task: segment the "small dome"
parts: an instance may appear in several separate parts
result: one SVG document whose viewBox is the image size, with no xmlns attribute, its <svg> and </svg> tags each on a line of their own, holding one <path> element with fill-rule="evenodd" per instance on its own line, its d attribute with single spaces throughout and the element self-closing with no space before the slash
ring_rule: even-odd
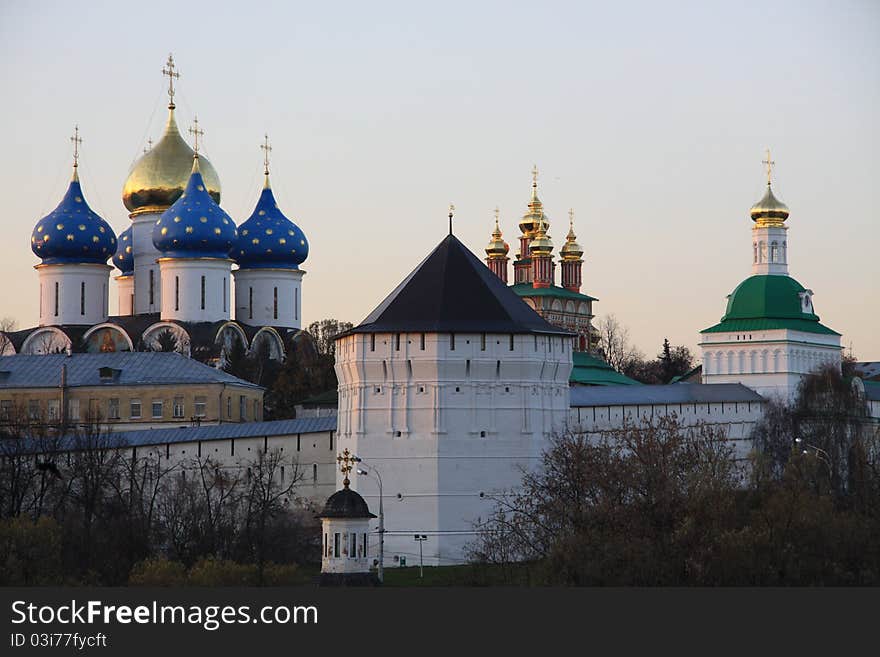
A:
<svg viewBox="0 0 880 657">
<path fill-rule="evenodd" d="M 90 208 L 84 197 L 75 167 L 74 174 L 67 191 L 60 203 L 50 214 L 38 221 L 32 233 L 31 244 L 32 251 L 42 260 L 43 264 L 74 263 L 97 263 L 104 264 L 116 252 L 116 236 L 110 225 Z"/>
<path fill-rule="evenodd" d="M 486 248 L 485 251 L 488 257 L 494 259 L 501 259 L 507 257 L 509 250 L 509 246 L 502 238 L 502 233 L 499 225 L 497 213 L 496 215 L 495 228 L 491 236 L 491 239 Z"/>
<path fill-rule="evenodd" d="M 737 319 L 801 319 L 819 321 L 810 303 L 809 312 L 805 311 L 803 295 L 810 294 L 801 284 L 791 277 L 782 275 L 755 275 L 746 279 L 729 295 L 727 309 L 722 321 Z"/>
<path fill-rule="evenodd" d="M 121 271 L 121 275 L 127 276 L 134 273 L 134 258 L 132 248 L 133 244 L 132 239 L 132 227 L 130 226 L 126 230 L 121 233 L 118 239 L 116 252 L 113 258 L 113 264 Z"/>
<path fill-rule="evenodd" d="M 237 236 L 235 224 L 213 199 L 207 190 L 200 170 L 199 157 L 194 157 L 192 164 L 192 172 L 184 192 L 177 201 L 163 213 L 154 226 L 152 236 L 153 244 L 165 257 L 178 258 L 203 257 L 208 258 L 228 258 Z"/>
<path fill-rule="evenodd" d="M 560 254 L 563 260 L 575 261 L 580 260 L 584 252 L 583 248 L 577 243 L 573 227 L 573 217 L 570 220 L 570 229 L 566 238 L 566 242 L 560 250 Z"/>
<path fill-rule="evenodd" d="M 543 204 L 537 195 L 537 183 L 533 182 L 532 192 L 530 201 L 528 205 L 528 212 L 524 214 L 519 223 L 519 227 L 523 235 L 530 237 L 534 235 L 538 228 L 539 224 L 543 222 L 547 229 L 550 223 L 543 211 Z"/>
<path fill-rule="evenodd" d="M 546 233 L 547 225 L 545 221 L 539 221 L 534 237 L 529 244 L 529 250 L 530 254 L 542 256 L 547 256 L 551 254 L 554 247 L 552 241 Z"/>
<path fill-rule="evenodd" d="M 750 213 L 751 218 L 759 224 L 766 225 L 781 225 L 789 217 L 789 209 L 785 204 L 777 199 L 773 193 L 770 185 L 768 183 L 766 193 L 760 201 L 751 207 Z"/>
<path fill-rule="evenodd" d="M 329 497 L 323 509 L 316 517 L 323 518 L 375 518 L 376 516 L 370 512 L 367 504 L 363 498 L 356 492 L 345 486 L 344 488 L 336 492 Z"/>
<path fill-rule="evenodd" d="M 158 143 L 138 160 L 132 169 L 125 183 L 122 196 L 124 205 L 131 213 L 162 212 L 176 202 L 183 192 L 189 177 L 195 152 L 183 139 L 176 125 L 173 104 L 169 109 L 169 116 L 163 136 Z M 200 166 L 205 186 L 215 203 L 219 203 L 221 189 L 218 175 L 209 161 L 200 155 Z"/>
<path fill-rule="evenodd" d="M 242 269 L 273 268 L 296 269 L 307 258 L 309 250 L 308 242 L 302 230 L 286 217 L 279 209 L 266 176 L 266 184 L 251 216 L 239 226 L 237 239 L 231 255 Z"/>
</svg>

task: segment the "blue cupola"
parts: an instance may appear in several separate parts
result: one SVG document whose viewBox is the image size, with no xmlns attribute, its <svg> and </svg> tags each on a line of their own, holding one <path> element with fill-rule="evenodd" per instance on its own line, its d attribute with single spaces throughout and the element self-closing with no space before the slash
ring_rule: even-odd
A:
<svg viewBox="0 0 880 657">
<path fill-rule="evenodd" d="M 296 269 L 307 258 L 309 249 L 308 242 L 302 230 L 285 216 L 279 209 L 270 186 L 267 170 L 265 184 L 257 204 L 251 216 L 240 226 L 236 243 L 232 255 L 241 269 L 279 268 L 284 269 Z"/>
<path fill-rule="evenodd" d="M 167 258 L 228 258 L 238 235 L 234 222 L 211 197 L 207 190 L 199 168 L 199 159 L 197 154 L 194 158 L 192 172 L 182 196 L 162 214 L 153 228 L 152 239 L 154 246 Z"/>
<path fill-rule="evenodd" d="M 65 195 L 57 207 L 50 213 L 39 221 L 32 232 L 31 247 L 34 254 L 42 259 L 42 264 L 60 264 L 64 263 L 85 264 L 104 264 L 116 252 L 116 236 L 109 224 L 89 207 L 83 195 L 75 162 L 73 176 Z"/>
<path fill-rule="evenodd" d="M 131 226 L 119 235 L 116 252 L 113 258 L 113 264 L 121 271 L 121 275 L 127 276 L 134 274 L 134 258 L 132 248 L 132 228 Z"/>
</svg>

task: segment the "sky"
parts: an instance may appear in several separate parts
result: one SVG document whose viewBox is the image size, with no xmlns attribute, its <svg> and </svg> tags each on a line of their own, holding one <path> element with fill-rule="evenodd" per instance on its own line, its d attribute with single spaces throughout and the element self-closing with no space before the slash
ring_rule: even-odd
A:
<svg viewBox="0 0 880 657">
<path fill-rule="evenodd" d="M 498 205 L 505 238 L 515 250 L 518 219 L 527 210 L 533 164 L 539 168 L 539 191 L 557 250 L 564 242 L 569 207 L 585 254 L 582 291 L 596 297 L 596 320 L 612 313 L 647 356 L 656 354 L 664 338 L 696 350 L 700 330 L 720 320 L 728 295 L 751 271 L 750 207 L 765 191 L 764 150 L 772 150 L 775 194 L 791 208 L 788 237 L 790 274 L 813 292 L 817 313 L 861 360 L 880 360 L 880 130 L 880 3 L 873 0 L 726 2 L 272 2 L 0 2 L 0 124 L 3 128 L 0 168 L 4 233 L 0 246 L 0 316 L 14 316 L 20 328 L 36 325 L 38 312 L 37 258 L 30 252 L 30 230 L 62 199 L 71 171 L 73 125 L 81 129 L 80 174 L 87 202 L 120 233 L 131 223 L 121 200 L 122 185 L 149 138 L 159 139 L 166 119 L 167 81 L 160 72 L 171 51 L 181 74 L 175 100 L 182 131 L 197 114 L 204 134 L 202 150 L 221 176 L 223 208 L 240 224 L 251 214 L 262 185 L 262 135 L 272 141 L 272 184 L 281 209 L 302 228 L 311 243 L 302 295 L 305 323 L 328 317 L 359 323 L 447 233 L 447 207 L 455 203 L 455 234 L 482 259 Z M 117 308 L 114 282 L 109 309 Z"/>
</svg>

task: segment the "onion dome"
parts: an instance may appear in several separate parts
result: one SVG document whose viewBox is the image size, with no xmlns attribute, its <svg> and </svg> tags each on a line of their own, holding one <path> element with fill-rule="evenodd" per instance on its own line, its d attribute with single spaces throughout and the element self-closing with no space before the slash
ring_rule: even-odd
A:
<svg viewBox="0 0 880 657">
<path fill-rule="evenodd" d="M 309 250 L 308 242 L 302 230 L 285 216 L 278 207 L 271 188 L 267 170 L 265 184 L 255 208 L 250 217 L 239 226 L 237 239 L 231 255 L 242 269 L 272 268 L 295 269 L 307 258 Z"/>
<path fill-rule="evenodd" d="M 140 158 L 133 167 L 124 185 L 122 197 L 125 207 L 134 215 L 152 212 L 162 212 L 175 203 L 185 190 L 190 173 L 194 155 L 193 149 L 185 142 L 180 133 L 174 115 L 175 106 L 172 101 L 169 105 L 169 115 L 164 134 L 156 145 Z M 219 204 L 221 191 L 219 178 L 214 168 L 206 158 L 200 156 L 200 166 L 203 183 L 214 202 Z"/>
<path fill-rule="evenodd" d="M 153 228 L 152 239 L 154 245 L 165 257 L 176 258 L 228 258 L 236 238 L 237 233 L 234 222 L 217 204 L 206 188 L 200 169 L 200 157 L 195 155 L 192 162 L 192 171 L 184 192 L 159 218 Z"/>
<path fill-rule="evenodd" d="M 83 195 L 75 162 L 73 176 L 65 195 L 57 207 L 49 214 L 39 221 L 32 232 L 31 245 L 33 253 L 42 259 L 43 264 L 76 263 L 91 263 L 104 264 L 116 251 L 116 236 L 110 225 L 89 207 Z"/>
<path fill-rule="evenodd" d="M 134 274 L 134 258 L 132 248 L 133 244 L 132 231 L 131 226 L 121 233 L 118 239 L 117 249 L 113 259 L 113 264 L 121 271 L 121 275 L 126 276 Z"/>
<path fill-rule="evenodd" d="M 495 228 L 491 236 L 492 237 L 485 250 L 487 256 L 491 259 L 501 259 L 506 258 L 509 251 L 509 246 L 502 238 L 502 233 L 500 229 L 497 209 L 496 208 L 495 223 Z"/>
<path fill-rule="evenodd" d="M 783 222 L 789 217 L 789 209 L 785 204 L 776 198 L 772 191 L 770 183 L 768 182 L 766 193 L 760 201 L 751 207 L 750 214 L 752 219 L 758 226 L 783 226 Z"/>
<path fill-rule="evenodd" d="M 537 194 L 537 168 L 533 168 L 533 177 L 531 197 L 528 206 L 528 212 L 524 214 L 519 223 L 519 227 L 523 235 L 527 237 L 533 237 L 541 221 L 549 228 L 550 223 L 543 210 L 543 204 Z"/>
<path fill-rule="evenodd" d="M 563 260 L 572 261 L 580 260 L 584 252 L 582 248 L 577 242 L 573 227 L 573 211 L 570 211 L 570 229 L 566 238 L 566 242 L 560 250 L 560 255 Z"/>
<path fill-rule="evenodd" d="M 554 247 L 552 242 L 547 233 L 547 223 L 543 221 L 539 221 L 534 237 L 529 244 L 529 251 L 532 256 L 549 256 L 552 252 Z"/>
</svg>

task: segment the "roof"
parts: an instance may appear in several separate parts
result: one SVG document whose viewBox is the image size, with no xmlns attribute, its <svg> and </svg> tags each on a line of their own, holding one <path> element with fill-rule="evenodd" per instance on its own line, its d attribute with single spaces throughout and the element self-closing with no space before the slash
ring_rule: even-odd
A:
<svg viewBox="0 0 880 657">
<path fill-rule="evenodd" d="M 641 385 L 640 383 L 616 371 L 605 361 L 584 352 L 573 352 L 573 367 L 569 380 L 572 384 L 596 386 L 619 385 Z"/>
<path fill-rule="evenodd" d="M 880 362 L 856 362 L 854 365 L 854 369 L 858 372 L 863 379 L 871 380 L 880 377 Z"/>
<path fill-rule="evenodd" d="M 119 432 L 111 432 L 101 437 L 109 445 L 132 447 L 167 444 L 202 442 L 243 438 L 266 437 L 335 431 L 337 426 L 337 417 L 316 417 L 270 421 L 239 423 L 225 423 L 217 425 L 193 427 L 157 428 Z M 75 442 L 75 436 L 66 436 L 58 443 L 58 450 L 69 449 Z"/>
<path fill-rule="evenodd" d="M 587 295 L 571 291 L 565 288 L 553 285 L 545 288 L 536 288 L 530 283 L 518 283 L 509 287 L 520 297 L 542 297 L 544 296 L 565 299 L 569 299 L 585 301 L 595 301 L 599 299 Z"/>
<path fill-rule="evenodd" d="M 220 370 L 173 352 L 116 352 L 112 353 L 90 353 L 0 356 L 0 389 L 29 388 L 55 388 L 59 387 L 62 365 L 66 366 L 67 387 L 78 387 L 111 385 L 116 386 L 220 383 L 255 388 L 261 387 Z M 101 378 L 101 368 L 111 370 L 109 377 Z"/>
<path fill-rule="evenodd" d="M 550 324 L 542 318 L 511 290 L 451 233 L 394 289 L 388 297 L 355 328 L 338 335 L 336 339 L 352 333 L 398 332 L 452 332 L 535 333 L 565 335 L 572 334 Z"/>
<path fill-rule="evenodd" d="M 748 402 L 764 402 L 764 398 L 750 388 L 738 383 L 726 384 L 695 384 L 678 383 L 667 385 L 609 386 L 582 386 L 572 387 L 570 393 L 570 407 L 674 404 L 693 403 Z"/>
<path fill-rule="evenodd" d="M 831 329 L 819 323 L 819 317 L 814 313 L 811 303 L 805 311 L 803 296 L 810 293 L 797 280 L 785 275 L 753 275 L 741 282 L 729 296 L 726 312 L 719 323 L 702 331 L 703 333 L 714 332 L 729 332 L 768 329 L 789 329 L 815 333 L 840 335 Z"/>
<path fill-rule="evenodd" d="M 862 381 L 864 387 L 866 399 L 872 401 L 880 401 L 880 382 L 872 381 Z"/>
<path fill-rule="evenodd" d="M 336 492 L 328 498 L 323 509 L 317 516 L 319 518 L 374 518 L 377 516 L 370 512 L 367 504 L 360 494 L 346 486 L 346 487 Z"/>
<path fill-rule="evenodd" d="M 689 382 L 688 379 L 693 378 L 700 378 L 702 373 L 702 364 L 698 364 L 693 367 L 687 371 L 680 375 L 675 376 L 671 379 L 669 383 L 685 382 Z"/>
<path fill-rule="evenodd" d="M 238 235 L 231 254 L 241 268 L 281 268 L 295 270 L 308 257 L 309 246 L 303 231 L 283 214 L 279 208 L 268 182 L 268 172 L 266 182 L 254 210 L 249 218 L 238 227 Z"/>
</svg>

